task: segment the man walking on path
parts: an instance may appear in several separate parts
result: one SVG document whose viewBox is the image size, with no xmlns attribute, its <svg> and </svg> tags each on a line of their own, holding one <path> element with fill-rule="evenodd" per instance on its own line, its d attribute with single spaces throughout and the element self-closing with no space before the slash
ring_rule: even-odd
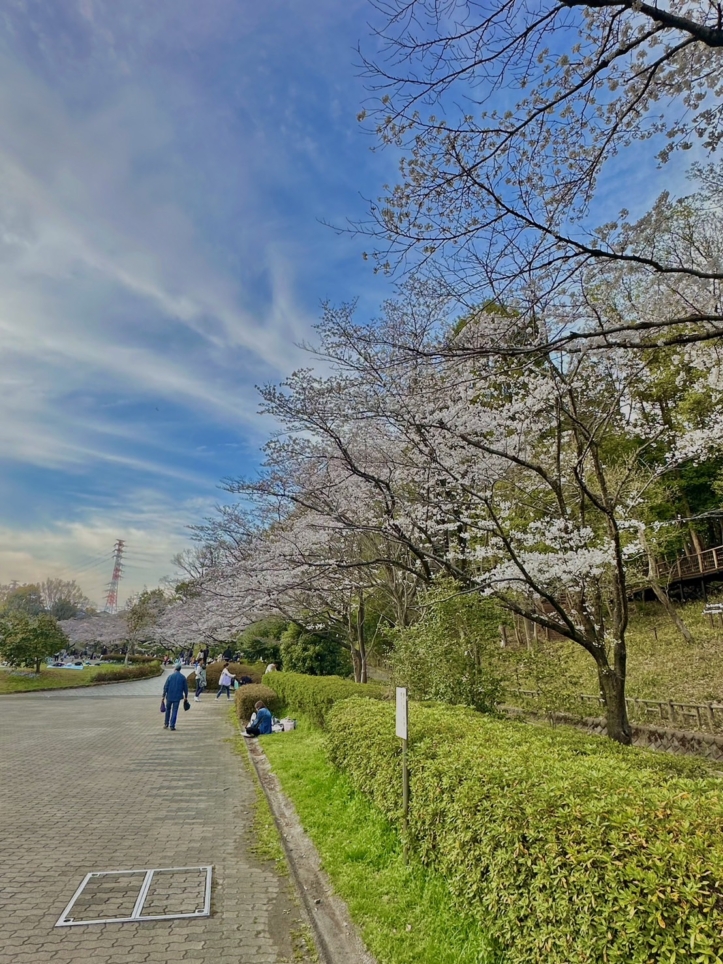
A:
<svg viewBox="0 0 723 964">
<path fill-rule="evenodd" d="M 187 699 L 188 695 L 188 685 L 186 677 L 182 673 L 180 665 L 177 665 L 174 670 L 166 679 L 163 690 L 163 695 L 166 705 L 164 728 L 169 728 L 169 722 L 171 730 L 175 730 L 179 704 L 182 699 Z"/>
</svg>

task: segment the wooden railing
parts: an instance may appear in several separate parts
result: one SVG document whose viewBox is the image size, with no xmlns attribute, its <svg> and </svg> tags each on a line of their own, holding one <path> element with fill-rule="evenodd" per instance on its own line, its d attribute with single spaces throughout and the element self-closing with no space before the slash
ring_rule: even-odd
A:
<svg viewBox="0 0 723 964">
<path fill-rule="evenodd" d="M 723 546 L 718 546 L 690 555 L 683 556 L 672 563 L 663 561 L 657 565 L 660 579 L 670 582 L 683 580 L 721 571 L 723 567 Z"/>
<path fill-rule="evenodd" d="M 650 700 L 628 697 L 626 703 L 629 718 L 634 722 L 661 723 L 673 728 L 706 731 L 716 733 L 723 732 L 723 703 L 712 702 L 703 704 L 683 703 L 668 701 Z M 582 708 L 599 711 L 605 706 L 601 697 L 588 694 L 575 694 L 572 699 L 579 702 Z M 542 695 L 540 691 L 517 689 L 509 689 L 506 694 L 536 700 Z M 569 710 L 567 706 L 559 709 Z"/>
</svg>

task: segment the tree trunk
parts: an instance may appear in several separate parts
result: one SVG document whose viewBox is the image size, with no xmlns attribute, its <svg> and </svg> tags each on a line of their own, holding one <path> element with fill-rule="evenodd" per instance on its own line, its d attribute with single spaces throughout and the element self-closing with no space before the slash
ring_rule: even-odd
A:
<svg viewBox="0 0 723 964">
<path fill-rule="evenodd" d="M 364 683 L 368 683 L 367 670 L 366 644 L 365 642 L 365 605 L 363 593 L 360 593 L 357 611 L 356 632 L 360 665 L 359 682 Z"/>
<path fill-rule="evenodd" d="M 354 678 L 355 683 L 361 682 L 362 667 L 362 663 L 359 652 L 353 642 L 354 641 L 350 641 L 350 649 L 353 666 Z"/>
<path fill-rule="evenodd" d="M 39 657 L 35 657 L 35 672 L 36 674 L 40 674 L 41 670 L 40 662 L 41 662 Z"/>
<path fill-rule="evenodd" d="M 666 592 L 660 584 L 658 576 L 658 569 L 656 559 L 647 542 L 645 531 L 641 526 L 639 531 L 640 541 L 647 555 L 649 568 L 648 577 L 649 583 L 656 597 L 663 607 L 665 611 L 685 640 L 690 644 L 694 644 L 694 639 L 687 626 L 675 610 Z"/>
<path fill-rule="evenodd" d="M 656 597 L 687 643 L 694 644 L 695 640 L 690 631 L 685 623 L 676 611 L 665 591 L 655 579 L 651 579 L 650 582 L 651 587 Z"/>
<path fill-rule="evenodd" d="M 607 665 L 598 664 L 598 679 L 605 704 L 607 736 L 611 739 L 625 745 L 630 745 L 632 741 L 632 734 L 630 724 L 628 720 L 625 698 L 625 679 Z"/>
</svg>

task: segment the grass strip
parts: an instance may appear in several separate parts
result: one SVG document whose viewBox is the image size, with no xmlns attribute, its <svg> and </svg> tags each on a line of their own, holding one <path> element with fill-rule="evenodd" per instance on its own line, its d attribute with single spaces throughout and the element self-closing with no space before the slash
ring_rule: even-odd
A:
<svg viewBox="0 0 723 964">
<path fill-rule="evenodd" d="M 98 673 L 118 675 L 119 681 L 123 681 L 125 666 L 112 667 L 104 665 L 77 670 L 51 669 L 43 666 L 39 675 L 13 670 L 0 670 L 0 695 L 6 694 L 80 687 L 96 685 L 95 678 Z M 136 678 L 148 678 L 159 674 L 159 667 L 155 667 L 147 676 L 140 676 Z M 101 682 L 109 682 L 106 678 Z"/>
<path fill-rule="evenodd" d="M 454 909 L 451 894 L 443 878 L 413 860 L 405 866 L 399 833 L 367 799 L 353 789 L 346 777 L 332 766 L 325 751 L 323 734 L 303 721 L 296 731 L 262 739 L 262 744 L 284 791 L 293 802 L 302 823 L 320 853 L 324 867 L 339 895 L 345 900 L 367 946 L 381 964 L 501 964 L 502 960 L 476 921 Z"/>
</svg>

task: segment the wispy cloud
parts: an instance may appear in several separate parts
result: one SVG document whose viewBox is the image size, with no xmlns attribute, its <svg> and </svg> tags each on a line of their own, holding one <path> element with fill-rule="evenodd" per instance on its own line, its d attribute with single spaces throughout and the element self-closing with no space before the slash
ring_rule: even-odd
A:
<svg viewBox="0 0 723 964">
<path fill-rule="evenodd" d="M 150 555 L 142 580 L 151 583 L 168 570 L 168 558 L 186 539 L 184 523 L 217 496 L 217 478 L 252 471 L 269 425 L 259 417 L 255 384 L 278 379 L 306 360 L 296 343 L 308 339 L 322 299 L 361 296 L 376 302 L 383 283 L 367 274 L 358 245 L 341 241 L 319 222 L 358 210 L 371 163 L 354 118 L 362 90 L 352 65 L 354 44 L 366 29 L 366 0 L 241 4 L 236 0 L 159 0 L 151 5 L 142 0 L 8 0 L 0 24 L 0 580 L 37 578 L 81 563 L 89 552 L 109 552 L 116 537 Z"/>
</svg>

